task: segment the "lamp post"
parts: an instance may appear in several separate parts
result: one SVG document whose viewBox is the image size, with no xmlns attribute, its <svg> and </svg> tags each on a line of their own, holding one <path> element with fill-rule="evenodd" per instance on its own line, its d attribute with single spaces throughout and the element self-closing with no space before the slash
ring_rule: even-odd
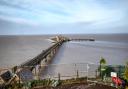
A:
<svg viewBox="0 0 128 89">
<path fill-rule="evenodd" d="M 87 62 L 87 83 L 88 81 L 88 76 L 89 64 Z"/>
</svg>

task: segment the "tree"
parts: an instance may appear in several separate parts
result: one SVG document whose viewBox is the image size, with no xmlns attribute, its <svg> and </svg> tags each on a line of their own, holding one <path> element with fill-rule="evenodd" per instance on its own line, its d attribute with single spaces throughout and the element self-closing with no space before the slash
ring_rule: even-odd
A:
<svg viewBox="0 0 128 89">
<path fill-rule="evenodd" d="M 100 63 L 100 75 L 102 78 L 103 80 L 103 74 L 102 74 L 105 69 L 106 60 L 102 57 L 101 56 Z"/>
<path fill-rule="evenodd" d="M 100 65 L 102 65 L 106 64 L 106 61 L 102 56 L 100 60 Z"/>
<path fill-rule="evenodd" d="M 127 61 L 125 68 L 124 74 L 124 78 L 128 81 L 128 63 Z"/>
</svg>

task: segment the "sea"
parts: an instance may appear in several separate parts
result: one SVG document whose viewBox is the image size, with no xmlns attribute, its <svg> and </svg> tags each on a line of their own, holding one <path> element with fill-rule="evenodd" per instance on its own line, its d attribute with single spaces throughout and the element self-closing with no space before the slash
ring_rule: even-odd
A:
<svg viewBox="0 0 128 89">
<path fill-rule="evenodd" d="M 125 65 L 128 60 L 128 34 L 63 34 L 63 36 L 65 36 L 69 38 L 75 39 L 92 38 L 96 40 L 94 41 L 72 41 L 64 43 L 60 48 L 57 53 L 53 60 L 52 59 L 51 64 L 67 64 L 84 63 L 99 64 L 99 62 L 101 58 L 105 58 L 107 64 L 110 65 Z M 54 34 L 56 35 L 1 35 L 0 38 L 0 68 L 17 66 L 28 60 L 30 60 L 52 45 L 54 44 L 50 41 L 49 42 L 50 37 L 53 37 L 59 34 Z"/>
</svg>

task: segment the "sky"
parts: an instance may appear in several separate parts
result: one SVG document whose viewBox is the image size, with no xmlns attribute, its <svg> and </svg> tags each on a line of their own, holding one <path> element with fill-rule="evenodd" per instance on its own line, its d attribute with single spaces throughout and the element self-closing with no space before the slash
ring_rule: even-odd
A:
<svg viewBox="0 0 128 89">
<path fill-rule="evenodd" d="M 21 35 L 42 34 L 86 34 L 105 33 L 128 33 L 128 0 L 0 0 L 0 35 Z"/>
</svg>

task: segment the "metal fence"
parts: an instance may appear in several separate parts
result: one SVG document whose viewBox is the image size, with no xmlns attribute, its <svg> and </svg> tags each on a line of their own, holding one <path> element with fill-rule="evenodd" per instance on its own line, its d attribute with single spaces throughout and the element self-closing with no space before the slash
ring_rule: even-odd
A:
<svg viewBox="0 0 128 89">
<path fill-rule="evenodd" d="M 50 78 L 52 79 L 56 79 L 59 75 L 61 79 L 78 78 L 76 77 L 96 77 L 96 75 L 97 65 L 86 63 L 75 63 L 77 64 L 73 63 L 75 64 L 53 64 L 46 66 L 43 66 L 42 64 L 41 68 L 44 68 L 45 67 L 45 69 L 40 69 L 39 75 L 40 77 L 40 79 Z"/>
<path fill-rule="evenodd" d="M 17 67 L 17 71 L 15 72 L 19 77 L 21 81 L 22 79 L 22 82 L 27 82 L 32 80 L 36 80 L 49 79 L 47 78 L 54 79 L 61 79 L 61 80 L 65 79 L 78 78 L 83 77 L 87 77 L 87 79 L 96 78 L 99 76 L 100 76 L 99 65 L 88 63 L 73 63 L 71 64 L 55 64 L 45 65 L 29 66 L 25 67 L 27 66 L 20 68 L 22 67 Z M 106 76 L 110 77 L 110 72 L 116 71 L 115 72 L 119 73 L 119 74 L 121 77 L 124 70 L 124 66 L 107 66 L 107 67 L 106 71 L 104 75 L 108 75 Z M 5 71 L 10 71 L 13 77 L 14 73 L 13 74 L 14 70 L 15 69 L 10 68 L 6 68 L 5 70 L 4 68 L 0 70 L 0 75 L 2 75 Z M 9 77 L 10 76 L 5 75 L 4 78 Z M 0 80 L 4 79 L 2 78 L 0 78 Z M 3 76 L 0 76 L 1 77 Z"/>
</svg>

